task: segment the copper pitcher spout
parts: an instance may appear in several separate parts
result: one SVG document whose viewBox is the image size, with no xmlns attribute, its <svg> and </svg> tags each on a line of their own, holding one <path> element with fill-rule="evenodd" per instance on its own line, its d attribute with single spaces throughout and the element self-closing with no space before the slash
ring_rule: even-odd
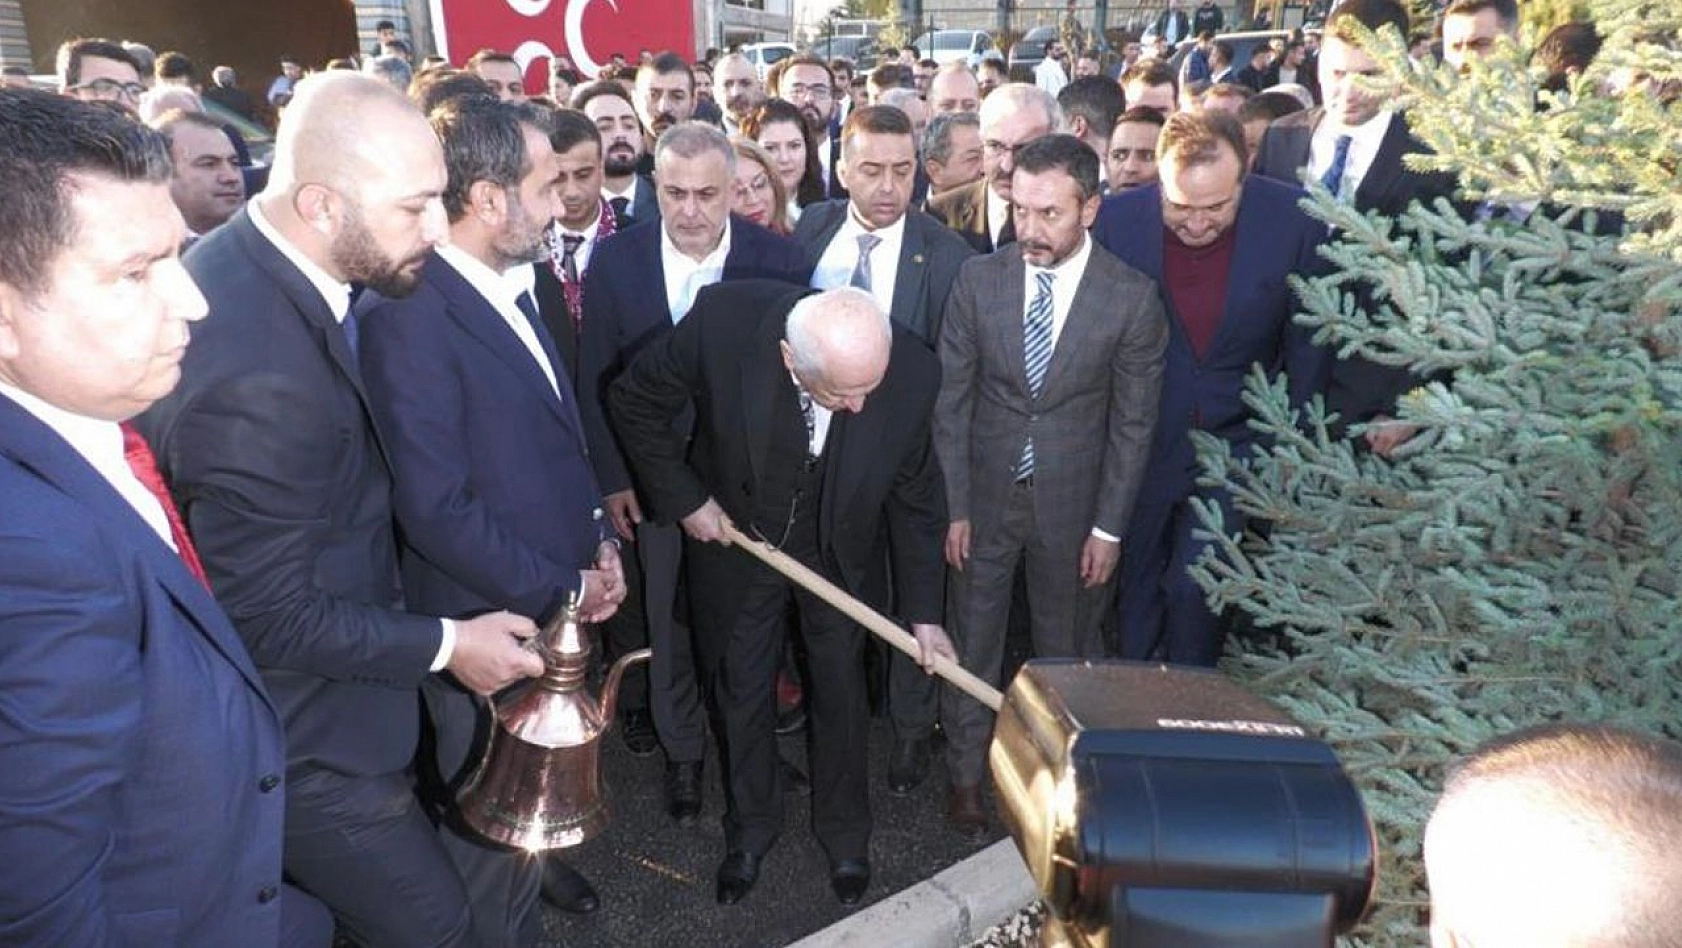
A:
<svg viewBox="0 0 1682 948">
<path fill-rule="evenodd" d="M 606 827 L 609 812 L 599 768 L 599 739 L 610 725 L 619 685 L 627 666 L 651 657 L 648 648 L 625 655 L 610 668 L 600 703 L 585 686 L 591 648 L 574 600 L 542 630 L 535 647 L 545 660 L 544 675 L 510 691 L 493 704 L 495 723 L 486 755 L 458 798 L 461 818 L 469 827 L 492 842 L 532 851 L 569 847 L 586 841 Z"/>
</svg>

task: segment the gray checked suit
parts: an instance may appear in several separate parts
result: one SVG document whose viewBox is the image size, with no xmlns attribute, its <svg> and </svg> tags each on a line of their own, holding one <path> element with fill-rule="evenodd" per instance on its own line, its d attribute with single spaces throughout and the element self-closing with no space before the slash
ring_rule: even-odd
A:
<svg viewBox="0 0 1682 948">
<path fill-rule="evenodd" d="M 1114 580 L 1090 590 L 1079 582 L 1080 551 L 1094 528 L 1119 538 L 1126 527 L 1148 458 L 1160 392 L 1167 325 L 1155 284 L 1095 243 L 1054 349 L 1039 397 L 1030 396 L 1024 358 L 1025 266 L 1018 244 L 965 262 L 948 302 L 939 342 L 943 379 L 934 419 L 934 439 L 946 480 L 951 520 L 971 521 L 971 556 L 954 581 L 961 664 L 994 685 L 999 680 L 1013 571 L 1024 555 L 1034 651 L 1040 657 L 1101 656 L 1101 622 L 1111 603 Z M 954 784 L 969 786 L 981 780 L 992 719 L 984 706 L 947 689 L 941 715 L 950 740 L 949 771 Z M 1029 434 L 1034 438 L 1035 470 L 1030 482 L 1017 482 L 1015 468 Z"/>
</svg>

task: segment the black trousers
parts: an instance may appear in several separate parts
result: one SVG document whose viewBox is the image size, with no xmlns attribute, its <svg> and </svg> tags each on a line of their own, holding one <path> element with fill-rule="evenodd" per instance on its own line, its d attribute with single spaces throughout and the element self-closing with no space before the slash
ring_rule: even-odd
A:
<svg viewBox="0 0 1682 948">
<path fill-rule="evenodd" d="M 841 613 L 756 561 L 744 589 L 730 591 L 741 603 L 728 628 L 697 628 L 697 638 L 721 722 L 726 800 L 724 823 L 727 848 L 764 854 L 776 838 L 783 819 L 775 732 L 775 680 L 787 625 L 783 618 L 791 594 L 799 612 L 799 630 L 812 674 L 808 696 L 813 831 L 831 860 L 867 858 L 870 826 L 867 765 L 868 713 L 862 667 L 864 631 Z M 824 574 L 817 548 L 815 515 L 794 516 L 781 550 Z M 708 544 L 691 544 L 686 555 L 701 557 L 748 557 L 744 552 Z"/>
</svg>

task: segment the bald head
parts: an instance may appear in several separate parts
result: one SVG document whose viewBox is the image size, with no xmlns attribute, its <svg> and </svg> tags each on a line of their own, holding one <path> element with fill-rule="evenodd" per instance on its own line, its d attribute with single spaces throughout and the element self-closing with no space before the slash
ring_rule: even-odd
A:
<svg viewBox="0 0 1682 948">
<path fill-rule="evenodd" d="M 814 294 L 801 299 L 789 312 L 781 346 L 785 364 L 815 401 L 832 411 L 861 411 L 866 397 L 877 388 L 886 372 L 892 344 L 892 330 L 888 317 L 870 294 L 858 289 L 847 287 Z"/>
<path fill-rule="evenodd" d="M 333 70 L 308 76 L 297 85 L 277 131 L 269 190 L 291 190 L 304 183 L 319 183 L 353 192 L 368 176 L 405 163 L 400 158 L 424 162 L 429 155 L 441 155 L 437 138 L 419 110 L 403 95 L 386 82 L 352 72 Z"/>
<path fill-rule="evenodd" d="M 964 112 L 974 112 L 978 109 L 981 98 L 979 84 L 975 75 L 963 62 L 953 62 L 944 66 L 936 72 L 929 85 L 927 101 L 932 112 L 937 115 Z"/>
<path fill-rule="evenodd" d="M 1674 948 L 1682 942 L 1682 858 L 1682 746 L 1628 730 L 1601 726 L 1550 726 L 1508 736 L 1481 749 L 1452 775 L 1426 829 L 1424 852 L 1432 899 L 1432 940 L 1435 948 Z"/>
</svg>

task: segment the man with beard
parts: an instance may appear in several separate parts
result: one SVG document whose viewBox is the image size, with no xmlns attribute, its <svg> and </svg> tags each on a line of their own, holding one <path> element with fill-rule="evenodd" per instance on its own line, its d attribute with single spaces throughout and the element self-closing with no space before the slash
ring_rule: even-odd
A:
<svg viewBox="0 0 1682 948">
<path fill-rule="evenodd" d="M 1027 83 L 1010 83 L 998 88 L 982 102 L 980 114 L 984 177 L 972 185 L 947 191 L 929 201 L 929 212 L 968 241 L 980 253 L 990 253 L 1016 239 L 1010 218 L 1014 150 L 1058 128 L 1061 119 L 1056 100 L 1043 90 Z"/>
<path fill-rule="evenodd" d="M 713 85 L 714 97 L 722 109 L 723 127 L 728 134 L 739 134 L 740 124 L 764 99 L 764 89 L 756 69 L 746 57 L 738 53 L 731 53 L 720 59 L 714 71 Z"/>
<path fill-rule="evenodd" d="M 176 110 L 163 115 L 155 126 L 169 142 L 174 168 L 169 190 L 189 229 L 188 244 L 211 232 L 234 214 L 245 200 L 244 182 L 236 153 L 222 125 L 204 114 Z"/>
<path fill-rule="evenodd" d="M 602 194 L 619 220 L 626 224 L 659 218 L 660 210 L 652 182 L 640 169 L 646 150 L 643 130 L 630 96 L 617 82 L 600 81 L 583 86 L 574 95 L 573 108 L 582 111 L 595 125 L 601 134 L 603 167 Z"/>
<path fill-rule="evenodd" d="M 626 593 L 619 558 L 586 454 L 571 376 L 536 311 L 532 264 L 547 256 L 546 233 L 556 213 L 560 162 L 548 139 L 549 117 L 540 109 L 466 96 L 448 102 L 430 116 L 443 144 L 449 177 L 442 201 L 451 219 L 450 239 L 428 258 L 417 291 L 399 300 L 369 292 L 357 307 L 362 320 L 361 362 L 368 399 L 392 465 L 404 590 L 409 607 L 437 615 L 468 616 L 504 608 L 546 624 L 572 599 L 587 622 L 602 622 Z M 438 787 L 456 787 L 466 778 L 481 702 L 460 684 L 433 677 L 422 686 L 435 731 Z M 548 900 L 565 910 L 593 911 L 600 902 L 586 880 L 555 856 L 543 862 Z M 522 880 L 541 864 L 486 849 L 482 876 Z M 485 931 L 484 945 L 498 943 L 496 931 Z"/>
<path fill-rule="evenodd" d="M 665 52 L 642 62 L 636 73 L 633 102 L 645 134 L 645 154 L 639 171 L 646 173 L 653 169 L 652 145 L 670 126 L 690 120 L 695 108 L 694 76 L 687 64 L 675 53 Z"/>
<path fill-rule="evenodd" d="M 557 162 L 556 196 L 559 206 L 558 216 L 546 234 L 547 252 L 535 266 L 534 293 L 541 316 L 557 348 L 569 378 L 577 379 L 578 328 L 582 320 L 582 281 L 597 248 L 604 239 L 629 226 L 630 220 L 617 214 L 602 194 L 603 169 L 602 134 L 583 112 L 563 108 L 549 115 L 549 140 Z M 628 707 L 622 692 L 619 706 Z"/>
<path fill-rule="evenodd" d="M 838 176 L 840 142 L 839 125 L 836 119 L 835 94 L 832 75 L 826 63 L 814 56 L 802 54 L 783 60 L 777 82 L 777 96 L 799 108 L 816 140 L 816 147 L 828 198 L 845 198 L 847 191 Z"/>
<path fill-rule="evenodd" d="M 1104 654 L 1101 626 L 1109 610 L 1120 545 L 1148 458 L 1168 334 L 1161 304 L 1150 281 L 1096 244 L 1086 233 L 1099 211 L 1099 157 L 1076 137 L 1061 134 L 1042 137 L 1017 150 L 1011 192 L 1019 241 L 1001 252 L 965 262 L 949 300 L 939 342 L 943 384 L 934 414 L 934 440 L 946 482 L 950 521 L 945 553 L 954 574 L 955 627 L 963 666 L 984 680 L 999 681 L 1014 574 L 1022 560 L 1035 656 L 1097 658 Z M 987 707 L 949 691 L 941 711 L 948 739 L 948 820 L 971 839 L 984 835 L 988 824 L 980 793 L 992 723 Z"/>
<path fill-rule="evenodd" d="M 280 124 L 270 185 L 244 210 L 193 248 L 185 263 L 208 299 L 210 314 L 184 359 L 179 387 L 138 419 L 182 508 L 218 600 L 226 607 L 285 721 L 288 753 L 285 873 L 333 909 L 341 930 L 363 944 L 478 944 L 479 927 L 526 920 L 536 884 L 519 889 L 470 874 L 457 859 L 484 851 L 435 826 L 414 794 L 412 766 L 420 737 L 419 688 L 430 673 L 445 671 L 483 696 L 543 670 L 542 661 L 520 645 L 537 631 L 530 620 L 500 611 L 460 621 L 401 611 L 389 468 L 369 416 L 357 363 L 358 322 L 349 316 L 355 284 L 398 298 L 415 289 L 430 249 L 447 235 L 440 197 L 447 178 L 438 140 L 418 110 L 388 84 L 356 73 L 335 70 L 303 81 Z"/>
</svg>

